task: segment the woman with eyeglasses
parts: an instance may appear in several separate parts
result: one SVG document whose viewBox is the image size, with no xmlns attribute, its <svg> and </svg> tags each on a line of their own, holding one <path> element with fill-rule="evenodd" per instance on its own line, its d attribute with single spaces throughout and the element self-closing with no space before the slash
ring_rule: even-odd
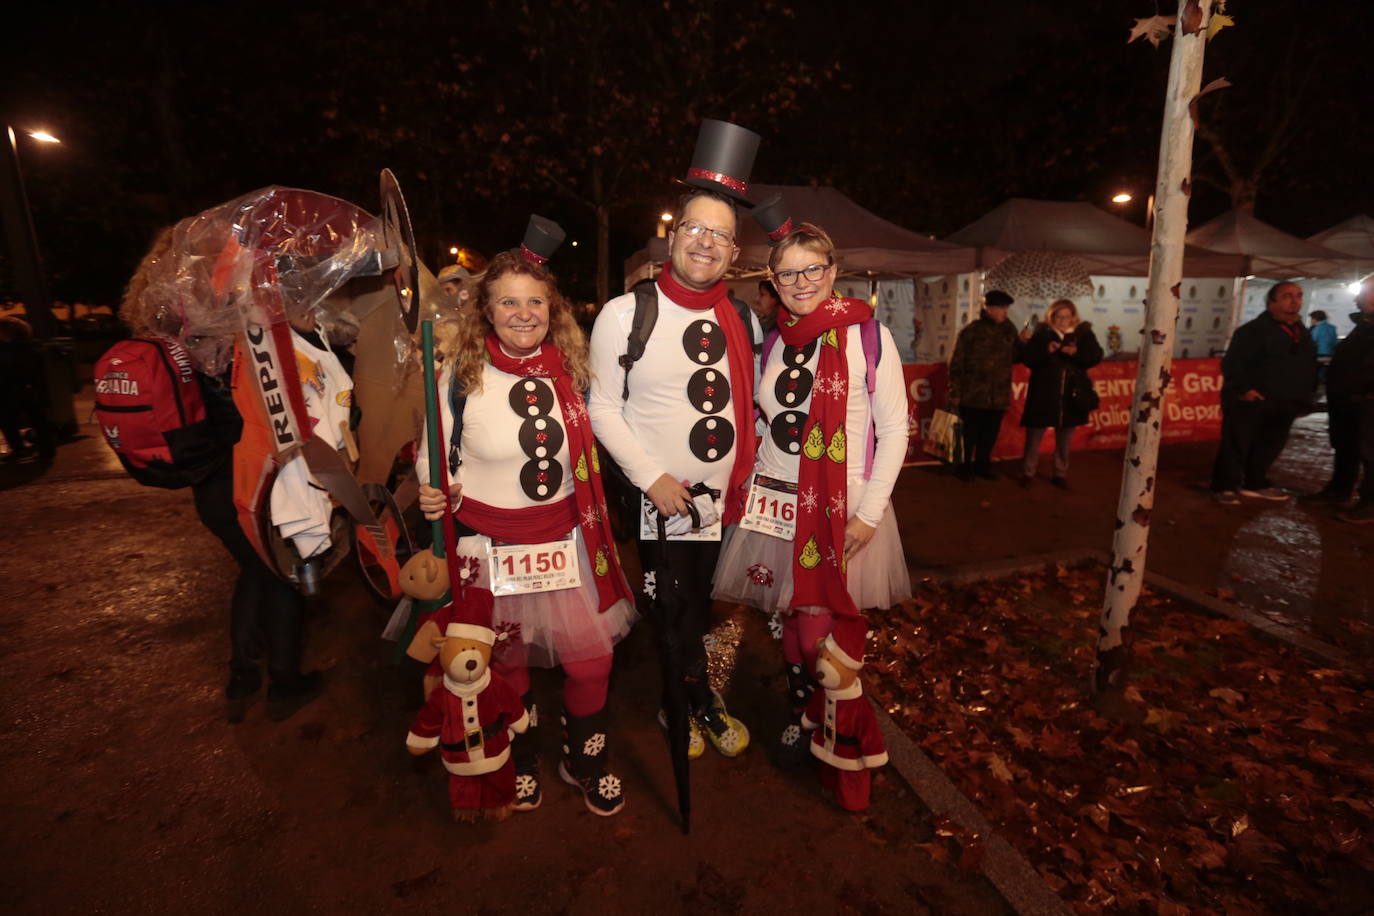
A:
<svg viewBox="0 0 1374 916">
<path fill-rule="evenodd" d="M 748 604 L 781 617 L 789 715 L 775 752 L 779 764 L 794 765 L 808 759 L 807 742 L 801 731 L 801 718 L 813 691 L 817 644 L 830 634 L 834 617 L 861 617 L 861 608 L 887 608 L 910 596 L 910 581 L 890 499 L 908 442 L 907 405 L 898 351 L 889 330 L 877 323 L 867 302 L 835 295 L 835 245 L 822 227 L 805 222 L 781 235 L 769 257 L 770 274 L 781 298 L 776 333 L 767 339 L 757 400 L 769 427 L 760 442 L 744 519 L 728 531 L 715 577 L 715 598 Z"/>
</svg>

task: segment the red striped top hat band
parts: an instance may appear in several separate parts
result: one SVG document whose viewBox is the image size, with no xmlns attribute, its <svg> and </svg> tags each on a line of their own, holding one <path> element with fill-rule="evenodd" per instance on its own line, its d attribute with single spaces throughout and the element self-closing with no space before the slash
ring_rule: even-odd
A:
<svg viewBox="0 0 1374 916">
<path fill-rule="evenodd" d="M 528 261 L 537 265 L 541 266 L 547 263 L 549 259 L 538 254 L 522 244 L 519 249 L 520 254 Z"/>
<path fill-rule="evenodd" d="M 779 242 L 795 230 L 794 224 L 790 217 L 789 217 L 778 227 L 767 233 L 770 240 L 774 242 Z"/>
<path fill-rule="evenodd" d="M 706 180 L 715 182 L 743 194 L 747 193 L 748 187 L 746 182 L 721 173 L 698 168 L 690 168 L 686 176 L 690 179 Z"/>
</svg>

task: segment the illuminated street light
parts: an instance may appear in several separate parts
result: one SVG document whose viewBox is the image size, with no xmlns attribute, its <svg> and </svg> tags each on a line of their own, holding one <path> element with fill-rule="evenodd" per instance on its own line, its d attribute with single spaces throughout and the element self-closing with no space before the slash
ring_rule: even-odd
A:
<svg viewBox="0 0 1374 916">
<path fill-rule="evenodd" d="M 669 212 L 665 212 L 660 215 L 660 219 L 664 222 L 671 222 L 673 218 L 672 214 Z"/>
<path fill-rule="evenodd" d="M 1129 203 L 1133 198 L 1132 194 L 1125 192 L 1120 192 L 1111 198 L 1112 202 L 1118 204 L 1122 204 Z"/>
<path fill-rule="evenodd" d="M 32 138 L 39 141 L 47 143 L 60 143 L 60 139 L 45 131 L 39 130 L 37 131 L 31 131 L 27 134 Z"/>
<path fill-rule="evenodd" d="M 450 255 L 457 256 L 459 253 L 459 248 L 456 246 L 452 246 L 449 250 Z"/>
<path fill-rule="evenodd" d="M 571 247 L 577 247 L 578 245 L 578 241 L 574 240 L 571 243 Z"/>
</svg>

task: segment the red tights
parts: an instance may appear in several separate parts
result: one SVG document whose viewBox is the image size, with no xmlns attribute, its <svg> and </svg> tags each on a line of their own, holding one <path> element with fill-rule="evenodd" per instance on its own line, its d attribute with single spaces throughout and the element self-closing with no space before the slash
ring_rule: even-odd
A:
<svg viewBox="0 0 1374 916">
<path fill-rule="evenodd" d="M 784 659 L 790 664 L 802 664 L 807 671 L 814 672 L 817 656 L 817 643 L 831 632 L 832 624 L 832 615 L 828 612 L 816 614 L 804 612 L 788 611 L 783 617 L 783 649 Z"/>
<path fill-rule="evenodd" d="M 606 703 L 609 678 L 612 666 L 613 656 L 608 654 L 597 658 L 575 662 L 566 662 L 561 665 L 565 674 L 564 693 L 564 705 L 568 713 L 575 717 L 584 717 L 600 711 Z M 519 664 L 507 667 L 498 662 L 493 667 L 511 686 L 519 696 L 523 696 L 530 691 L 529 669 Z"/>
</svg>

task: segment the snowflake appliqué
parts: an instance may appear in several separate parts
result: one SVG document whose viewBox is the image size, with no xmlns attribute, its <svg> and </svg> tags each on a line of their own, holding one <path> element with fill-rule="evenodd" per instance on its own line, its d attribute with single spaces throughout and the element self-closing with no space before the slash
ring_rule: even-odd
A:
<svg viewBox="0 0 1374 916">
<path fill-rule="evenodd" d="M 594 757 L 600 754 L 604 751 L 606 743 L 606 737 L 604 733 L 597 732 L 586 739 L 582 748 L 582 754 L 586 757 Z"/>
<path fill-rule="evenodd" d="M 831 513 L 843 517 L 846 509 L 845 498 L 841 493 L 831 497 L 829 501 Z"/>
<path fill-rule="evenodd" d="M 846 392 L 847 386 L 843 377 L 837 372 L 830 375 L 825 381 L 825 392 L 831 396 L 837 398 Z M 820 388 L 820 378 L 817 381 L 817 387 Z"/>
<path fill-rule="evenodd" d="M 461 581 L 465 584 L 475 582 L 478 576 L 480 569 L 480 562 L 476 556 L 460 556 L 457 560 L 458 573 Z"/>
<path fill-rule="evenodd" d="M 747 568 L 747 574 L 752 581 L 756 584 L 768 587 L 773 585 L 774 581 L 774 577 L 772 571 L 766 566 L 760 563 L 756 563 Z"/>
<path fill-rule="evenodd" d="M 597 788 L 598 793 L 604 798 L 611 799 L 620 797 L 621 793 L 621 784 L 619 778 L 611 774 L 605 774 L 598 779 Z"/>
<path fill-rule="evenodd" d="M 652 600 L 656 597 L 656 571 L 650 571 L 644 572 L 644 580 L 643 593 Z"/>
<path fill-rule="evenodd" d="M 813 488 L 809 488 L 800 494 L 800 504 L 802 508 L 808 511 L 814 511 L 818 503 L 817 491 Z"/>
<path fill-rule="evenodd" d="M 599 523 L 600 519 L 600 512 L 594 507 L 586 509 L 581 515 L 583 527 L 592 527 Z"/>
<path fill-rule="evenodd" d="M 516 792 L 517 798 L 529 798 L 533 796 L 537 790 L 538 786 L 536 778 L 530 774 L 517 774 L 516 779 Z"/>
<path fill-rule="evenodd" d="M 770 617 L 768 621 L 768 626 L 771 637 L 776 640 L 781 640 L 783 637 L 784 626 L 781 614 L 775 611 Z"/>
<path fill-rule="evenodd" d="M 839 314 L 845 310 L 845 305 L 840 299 L 836 298 L 826 302 L 825 309 L 832 314 Z"/>
<path fill-rule="evenodd" d="M 500 654 L 506 653 L 517 643 L 521 642 L 522 624 L 517 621 L 503 621 L 495 624 L 496 641 L 494 652 Z"/>
<path fill-rule="evenodd" d="M 565 418 L 570 426 L 577 427 L 588 419 L 588 414 L 586 409 L 582 402 L 578 399 L 569 407 L 565 411 Z"/>
<path fill-rule="evenodd" d="M 801 738 L 801 728 L 796 724 L 788 724 L 784 730 L 781 737 L 781 743 L 789 747 L 797 744 Z"/>
</svg>

